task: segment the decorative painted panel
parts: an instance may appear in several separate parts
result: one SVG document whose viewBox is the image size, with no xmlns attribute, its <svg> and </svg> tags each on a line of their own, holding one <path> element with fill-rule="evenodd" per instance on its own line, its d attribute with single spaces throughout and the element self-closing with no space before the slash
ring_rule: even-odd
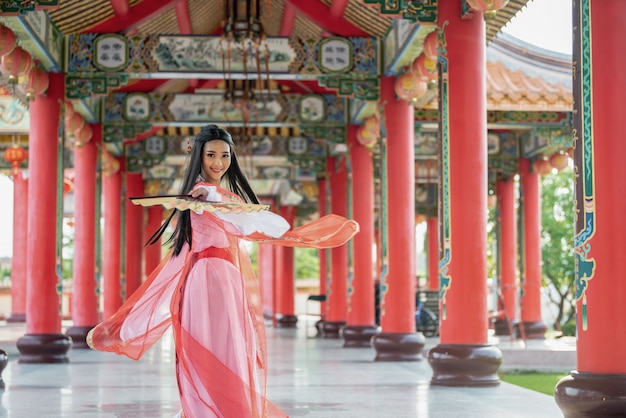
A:
<svg viewBox="0 0 626 418">
<path fill-rule="evenodd" d="M 258 44 L 248 41 L 244 43 L 227 41 L 218 36 L 134 35 L 126 37 L 115 34 L 104 34 L 84 33 L 68 35 L 67 40 L 68 60 L 67 73 L 107 71 L 116 71 L 130 73 L 137 79 L 148 73 L 202 73 L 209 78 L 226 78 L 225 74 L 240 74 L 247 78 L 257 78 L 259 71 L 267 74 L 269 78 L 290 74 L 299 75 L 303 78 L 311 78 L 317 74 L 340 74 L 377 75 L 379 57 L 376 38 L 363 37 L 298 40 L 284 37 L 268 37 Z"/>
<path fill-rule="evenodd" d="M 161 123 L 165 125 L 172 123 L 208 123 L 235 124 L 253 123 L 257 124 L 319 123 L 326 127 L 330 125 L 343 125 L 346 119 L 345 112 L 346 107 L 345 100 L 332 95 L 294 95 L 260 97 L 254 100 L 245 100 L 238 98 L 231 100 L 225 99 L 223 92 L 217 90 L 213 93 L 199 94 L 123 93 L 114 93 L 107 96 L 104 105 L 103 122 L 107 124 L 121 122 Z"/>
</svg>

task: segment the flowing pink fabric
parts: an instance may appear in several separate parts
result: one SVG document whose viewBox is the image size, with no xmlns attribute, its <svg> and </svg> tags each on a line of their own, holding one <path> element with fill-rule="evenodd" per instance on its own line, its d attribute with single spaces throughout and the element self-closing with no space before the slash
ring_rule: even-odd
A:
<svg viewBox="0 0 626 418">
<path fill-rule="evenodd" d="M 238 228 L 210 213 L 197 214 L 192 212 L 191 217 L 193 231 L 191 252 L 187 248 L 176 257 L 169 254 L 142 285 L 114 315 L 94 328 L 87 339 L 92 348 L 124 355 L 138 360 L 163 334 L 172 324 L 176 350 L 176 371 L 184 417 L 191 418 L 224 417 L 229 418 L 286 417 L 285 413 L 266 399 L 267 356 L 265 331 L 259 287 Z M 333 215 L 317 220 L 306 226 L 288 232 L 279 238 L 272 238 L 257 232 L 245 237 L 247 239 L 292 246 L 327 248 L 342 245 L 358 231 L 358 223 Z M 225 200 L 240 201 L 239 197 L 223 189 L 218 189 Z"/>
</svg>

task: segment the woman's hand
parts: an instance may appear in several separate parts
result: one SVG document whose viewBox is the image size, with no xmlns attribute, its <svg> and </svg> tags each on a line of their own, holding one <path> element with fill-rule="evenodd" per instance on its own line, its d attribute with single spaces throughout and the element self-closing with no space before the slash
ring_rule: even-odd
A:
<svg viewBox="0 0 626 418">
<path fill-rule="evenodd" d="M 202 201 L 206 201 L 219 202 L 222 200 L 221 195 L 217 191 L 217 187 L 213 186 L 197 186 L 188 194 L 193 197 Z"/>
<path fill-rule="evenodd" d="M 207 201 L 208 194 L 208 190 L 203 187 L 199 187 L 191 191 L 190 196 L 192 196 L 192 197 L 203 201 Z"/>
</svg>

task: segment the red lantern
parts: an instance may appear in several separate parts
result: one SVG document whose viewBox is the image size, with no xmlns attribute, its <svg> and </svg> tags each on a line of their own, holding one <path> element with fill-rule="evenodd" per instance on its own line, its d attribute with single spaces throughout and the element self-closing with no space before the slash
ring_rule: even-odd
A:
<svg viewBox="0 0 626 418">
<path fill-rule="evenodd" d="M 467 4 L 476 12 L 489 13 L 493 13 L 501 9 L 507 5 L 508 0 L 466 0 Z"/>
<path fill-rule="evenodd" d="M 4 151 L 4 157 L 7 162 L 11 163 L 13 170 L 13 174 L 16 175 L 19 169 L 20 164 L 27 159 L 28 152 L 23 148 L 22 148 L 17 145 L 13 145 L 12 147 L 8 148 Z"/>
<path fill-rule="evenodd" d="M 1 67 L 4 74 L 9 76 L 9 82 L 17 83 L 19 77 L 26 74 L 30 68 L 32 63 L 32 57 L 25 50 L 18 46 L 16 46 L 10 53 L 2 57 Z"/>
<path fill-rule="evenodd" d="M 396 95 L 403 100 L 410 101 L 414 101 L 422 97 L 427 91 L 428 87 L 426 82 L 418 79 L 415 75 L 409 72 L 403 74 L 396 79 L 395 88 Z"/>
<path fill-rule="evenodd" d="M 65 177 L 63 181 L 63 188 L 64 194 L 66 194 L 72 192 L 74 189 L 74 183 L 73 179 L 72 179 Z"/>
<path fill-rule="evenodd" d="M 423 52 L 427 58 L 434 60 L 438 60 L 438 34 L 437 29 L 427 35 L 424 40 L 423 47 Z"/>
<path fill-rule="evenodd" d="M 84 123 L 83 126 L 76 131 L 75 132 L 76 146 L 82 146 L 90 142 L 93 136 L 93 131 L 91 125 L 87 123 Z"/>
<path fill-rule="evenodd" d="M 73 113 L 70 118 L 65 117 L 65 126 L 69 133 L 75 134 L 78 130 L 82 128 L 85 123 L 81 115 L 77 113 Z"/>
<path fill-rule="evenodd" d="M 377 115 L 375 114 L 368 117 L 364 120 L 364 129 L 377 134 L 380 130 L 380 123 Z"/>
<path fill-rule="evenodd" d="M 75 111 L 73 107 L 73 105 L 71 101 L 66 101 L 64 102 L 65 108 L 64 115 L 66 119 L 68 119 L 72 117 L 74 115 Z"/>
<path fill-rule="evenodd" d="M 559 171 L 559 172 L 568 166 L 568 155 L 562 152 L 558 152 L 554 154 L 549 158 L 549 162 L 551 166 Z"/>
<path fill-rule="evenodd" d="M 412 64 L 411 68 L 413 72 L 418 78 L 423 80 L 428 81 L 434 80 L 437 76 L 437 61 L 433 59 L 429 58 L 423 53 L 416 58 Z"/>
<path fill-rule="evenodd" d="M 14 33 L 7 27 L 3 25 L 0 25 L 0 58 L 12 52 L 16 45 L 16 38 Z"/>
<path fill-rule="evenodd" d="M 34 100 L 35 97 L 44 93 L 47 89 L 49 84 L 49 80 L 47 72 L 38 66 L 36 66 L 29 71 L 28 79 L 26 87 L 26 94 L 28 100 Z"/>
<path fill-rule="evenodd" d="M 533 167 L 534 171 L 538 173 L 540 175 L 545 175 L 551 172 L 552 168 L 549 161 L 545 158 L 540 158 L 533 163 Z"/>
<path fill-rule="evenodd" d="M 362 145 L 369 149 L 373 148 L 378 138 L 378 131 L 373 131 L 366 129 L 365 124 L 357 129 L 357 141 Z"/>
</svg>

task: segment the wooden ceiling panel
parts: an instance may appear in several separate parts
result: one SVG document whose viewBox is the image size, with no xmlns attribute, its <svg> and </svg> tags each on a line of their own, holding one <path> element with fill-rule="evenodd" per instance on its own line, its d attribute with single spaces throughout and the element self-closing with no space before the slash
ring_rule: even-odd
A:
<svg viewBox="0 0 626 418">
<path fill-rule="evenodd" d="M 174 8 L 168 8 L 165 12 L 140 25 L 136 27 L 139 34 L 180 34 L 179 30 L 175 10 Z"/>
<path fill-rule="evenodd" d="M 491 42 L 508 22 L 519 12 L 523 9 L 530 0 L 509 0 L 508 4 L 502 9 L 495 13 L 495 17 L 485 19 L 486 25 L 486 38 L 487 44 Z"/>
<path fill-rule="evenodd" d="M 267 36 L 279 36 L 282 23 L 282 18 L 284 11 L 284 4 L 283 0 L 272 0 L 268 3 L 264 2 L 261 3 L 261 23 L 264 31 Z"/>
<path fill-rule="evenodd" d="M 111 4 L 109 0 L 92 0 L 87 2 L 82 0 L 61 0 L 58 8 L 49 11 L 51 18 L 63 34 L 67 35 L 81 32 L 88 28 L 96 25 L 113 17 L 114 13 Z"/>
<path fill-rule="evenodd" d="M 393 17 L 385 17 L 380 15 L 378 6 L 370 6 L 366 5 L 360 0 L 349 0 L 343 15 L 345 19 L 365 32 L 372 36 L 381 37 L 386 34 L 393 20 Z M 333 0 L 321 0 L 329 8 Z"/>
<path fill-rule="evenodd" d="M 200 34 L 204 35 L 214 33 L 220 29 L 223 21 L 225 18 L 223 2 L 219 1 L 193 0 L 187 0 L 192 27 L 195 34 Z"/>
</svg>

